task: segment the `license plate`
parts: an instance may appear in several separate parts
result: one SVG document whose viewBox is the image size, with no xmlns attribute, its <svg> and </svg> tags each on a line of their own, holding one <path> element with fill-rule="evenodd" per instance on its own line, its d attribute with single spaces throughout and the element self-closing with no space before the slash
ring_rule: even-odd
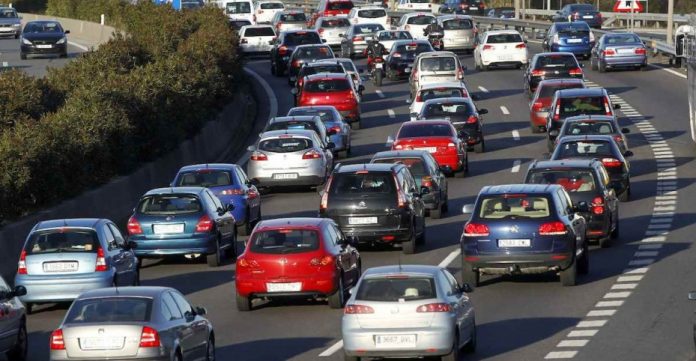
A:
<svg viewBox="0 0 696 361">
<path fill-rule="evenodd" d="M 471 7 L 468 9 L 473 10 L 478 10 L 478 7 Z"/>
<path fill-rule="evenodd" d="M 632 49 L 618 49 L 618 53 L 621 54 L 632 54 L 636 52 Z"/>
<path fill-rule="evenodd" d="M 81 349 L 90 350 L 106 350 L 123 349 L 124 339 L 123 337 L 93 337 L 91 338 L 80 338 L 80 345 Z"/>
<path fill-rule="evenodd" d="M 153 230 L 155 234 L 164 234 L 183 233 L 184 231 L 184 225 L 183 223 L 181 224 L 157 224 L 153 225 Z"/>
<path fill-rule="evenodd" d="M 381 63 L 376 63 L 375 66 L 377 69 L 381 69 L 383 68 L 383 64 Z"/>
<path fill-rule="evenodd" d="M 47 45 L 36 45 L 37 48 L 42 49 L 49 49 L 53 47 L 53 45 L 49 45 L 51 44 Z"/>
<path fill-rule="evenodd" d="M 375 335 L 375 346 L 378 347 L 389 348 L 393 347 L 410 348 L 416 348 L 416 335 L 411 334 L 409 335 Z"/>
<path fill-rule="evenodd" d="M 435 153 L 437 152 L 437 148 L 435 147 L 417 147 L 416 149 L 422 150 L 426 150 L 431 153 Z"/>
<path fill-rule="evenodd" d="M 498 60 L 501 61 L 508 61 L 512 60 L 512 56 L 508 55 L 500 55 L 499 57 L 498 55 Z"/>
<path fill-rule="evenodd" d="M 350 225 L 360 225 L 371 224 L 375 224 L 379 221 L 377 217 L 349 217 L 348 221 Z"/>
<path fill-rule="evenodd" d="M 73 272 L 78 270 L 78 262 L 48 262 L 43 264 L 43 268 L 45 272 Z"/>
<path fill-rule="evenodd" d="M 585 19 L 593 19 L 593 16 L 591 15 L 587 15 L 582 17 Z"/>
<path fill-rule="evenodd" d="M 404 72 L 406 73 L 410 73 L 411 72 L 411 68 L 409 67 L 407 68 L 405 68 Z"/>
<path fill-rule="evenodd" d="M 570 43 L 581 43 L 582 41 L 582 39 L 567 39 L 567 42 Z"/>
<path fill-rule="evenodd" d="M 292 283 L 267 283 L 267 291 L 270 292 L 297 292 L 301 291 L 301 283 L 299 282 L 296 282 Z"/>
<path fill-rule="evenodd" d="M 529 239 L 499 239 L 498 242 L 499 247 L 530 247 L 531 245 L 531 240 Z"/>
<path fill-rule="evenodd" d="M 296 179 L 298 178 L 298 174 L 294 173 L 287 173 L 283 174 L 274 174 L 272 178 L 282 180 L 287 179 Z"/>
</svg>

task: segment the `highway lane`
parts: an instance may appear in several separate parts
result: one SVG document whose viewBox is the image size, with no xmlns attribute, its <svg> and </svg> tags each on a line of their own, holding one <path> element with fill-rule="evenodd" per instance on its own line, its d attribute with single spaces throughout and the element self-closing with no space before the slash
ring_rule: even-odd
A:
<svg viewBox="0 0 696 361">
<path fill-rule="evenodd" d="M 45 76 L 47 72 L 47 68 L 55 68 L 62 67 L 85 50 L 70 43 L 68 44 L 68 58 L 49 57 L 43 58 L 31 58 L 24 60 L 20 60 L 19 39 L 14 39 L 2 38 L 0 41 L 0 64 L 7 62 L 9 67 L 0 69 L 19 69 L 30 75 L 41 77 Z"/>
</svg>

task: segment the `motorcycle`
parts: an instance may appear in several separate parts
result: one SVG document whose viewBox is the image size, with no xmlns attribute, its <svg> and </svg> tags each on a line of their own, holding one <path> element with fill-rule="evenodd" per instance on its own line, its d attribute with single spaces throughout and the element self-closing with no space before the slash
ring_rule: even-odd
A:
<svg viewBox="0 0 696 361">
<path fill-rule="evenodd" d="M 435 33 L 435 32 L 428 34 L 428 40 L 432 46 L 435 50 L 443 50 L 444 46 L 443 42 L 444 34 L 439 32 Z"/>
<path fill-rule="evenodd" d="M 374 86 L 381 87 L 384 73 L 384 59 L 382 55 L 377 57 L 373 57 L 371 65 L 370 74 L 373 80 Z"/>
</svg>

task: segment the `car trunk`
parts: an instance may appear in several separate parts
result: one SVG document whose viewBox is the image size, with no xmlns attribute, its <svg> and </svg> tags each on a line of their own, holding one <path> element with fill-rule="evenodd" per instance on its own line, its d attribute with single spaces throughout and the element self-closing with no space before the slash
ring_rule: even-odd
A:
<svg viewBox="0 0 696 361">
<path fill-rule="evenodd" d="M 644 49 L 644 45 L 634 44 L 629 44 L 625 45 L 613 45 L 607 48 L 606 50 L 613 49 L 616 55 L 606 56 L 610 58 L 613 57 L 633 57 L 639 55 L 635 52 L 639 49 Z M 640 55 L 646 55 L 644 53 Z"/>
<path fill-rule="evenodd" d="M 355 318 L 357 322 L 362 329 L 382 330 L 404 330 L 430 327 L 435 317 L 436 312 L 416 312 L 417 308 L 422 305 L 436 303 L 438 299 L 428 299 L 424 300 L 401 302 L 371 302 L 365 303 L 374 309 L 374 313 L 367 313 L 356 314 Z"/>
<path fill-rule="evenodd" d="M 560 37 L 559 41 L 562 46 L 571 46 L 584 45 L 589 44 L 590 39 L 589 35 L 589 31 L 585 31 L 579 30 L 581 31 L 560 31 Z"/>
<path fill-rule="evenodd" d="M 273 253 L 248 252 L 246 257 L 255 261 L 258 265 L 251 274 L 252 277 L 267 280 L 270 282 L 281 282 L 285 279 L 291 278 L 293 279 L 314 277 L 316 274 L 316 267 L 310 267 L 312 259 L 323 257 L 323 251 L 320 249 L 302 252 Z"/>
<path fill-rule="evenodd" d="M 448 145 L 453 142 L 452 137 L 420 137 L 418 138 L 407 138 L 399 139 L 397 144 L 402 146 L 404 150 L 405 149 L 415 149 L 426 150 L 432 154 L 439 153 L 443 153 L 448 151 Z"/>
<path fill-rule="evenodd" d="M 117 358 L 124 358 L 135 357 L 138 353 L 143 326 L 135 323 L 114 324 L 94 323 L 74 326 L 70 325 L 62 327 L 66 351 L 69 358 L 81 359 L 104 358 L 102 357 Z"/>
<path fill-rule="evenodd" d="M 478 250 L 482 253 L 500 253 L 507 254 L 511 252 L 518 253 L 524 253 L 547 252 L 553 249 L 554 236 L 539 236 L 538 231 L 539 225 L 544 222 L 539 219 L 504 219 L 498 220 L 486 219 L 476 223 L 484 223 L 489 227 L 490 235 L 486 237 L 487 241 L 478 240 Z M 505 247 L 501 246 L 503 242 L 509 245 L 517 245 Z"/>
<path fill-rule="evenodd" d="M 142 226 L 143 235 L 150 239 L 162 240 L 184 238 L 192 237 L 195 232 L 196 226 L 203 213 L 199 211 L 198 212 L 171 214 L 149 214 L 137 213 L 136 218 Z"/>
<path fill-rule="evenodd" d="M 278 170 L 285 171 L 296 169 L 302 169 L 307 168 L 307 163 L 311 160 L 304 160 L 303 155 L 311 149 L 304 149 L 295 152 L 281 153 L 277 153 L 268 151 L 264 151 L 269 160 L 262 162 L 257 162 L 263 170 L 270 171 L 274 171 Z"/>
<path fill-rule="evenodd" d="M 343 91 L 321 92 L 311 92 L 305 91 L 302 95 L 302 99 L 301 101 L 302 105 L 330 105 L 347 104 L 355 102 L 355 98 L 353 96 L 352 89 Z"/>
<path fill-rule="evenodd" d="M 32 275 L 52 276 L 53 275 L 82 274 L 95 272 L 97 254 L 96 250 L 89 252 L 59 252 L 31 254 L 26 256 L 27 274 Z"/>
<path fill-rule="evenodd" d="M 338 223 L 340 227 L 361 228 L 392 228 L 400 226 L 400 216 L 397 212 L 397 197 L 396 192 L 386 192 L 377 194 L 365 193 L 356 194 L 346 193 L 333 194 L 329 197 L 328 204 L 328 215 Z"/>
</svg>

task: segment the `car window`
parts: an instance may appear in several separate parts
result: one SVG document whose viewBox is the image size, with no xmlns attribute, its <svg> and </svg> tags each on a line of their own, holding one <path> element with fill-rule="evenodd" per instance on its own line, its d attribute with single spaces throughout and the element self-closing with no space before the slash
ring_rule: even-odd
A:
<svg viewBox="0 0 696 361">
<path fill-rule="evenodd" d="M 391 173 L 379 172 L 357 172 L 355 173 L 340 173 L 335 175 L 330 188 L 330 194 L 335 195 L 344 195 L 368 193 L 389 194 L 394 193 L 394 180 Z"/>
<path fill-rule="evenodd" d="M 562 142 L 558 147 L 558 152 L 554 159 L 560 159 L 578 157 L 588 158 L 589 157 L 613 157 L 614 155 L 611 143 L 604 141 L 582 140 L 584 141 L 572 141 Z"/>
<path fill-rule="evenodd" d="M 412 37 L 409 32 L 403 31 L 386 31 L 384 32 L 380 32 L 378 36 L 378 40 L 403 40 L 412 39 Z"/>
<path fill-rule="evenodd" d="M 244 184 L 248 184 L 249 181 L 248 178 L 244 172 L 241 168 L 236 168 L 237 177 L 240 183 Z"/>
<path fill-rule="evenodd" d="M 442 98 L 463 97 L 467 96 L 462 88 L 439 88 L 435 89 L 420 90 L 421 101 L 425 101 L 429 100 Z"/>
<path fill-rule="evenodd" d="M 318 133 L 318 130 L 314 121 L 295 120 L 281 121 L 274 121 L 266 127 L 265 131 L 282 130 L 312 130 Z M 286 137 L 284 135 L 283 138 L 290 138 L 291 136 Z"/>
<path fill-rule="evenodd" d="M 293 59 L 326 59 L 334 57 L 332 52 L 330 48 L 326 46 L 310 46 L 296 49 L 293 53 Z"/>
<path fill-rule="evenodd" d="M 436 289 L 434 279 L 430 277 L 412 277 L 404 275 L 393 275 L 395 276 L 377 277 L 372 277 L 363 279 L 358 289 L 356 296 L 356 300 L 363 301 L 378 301 L 382 302 L 411 301 L 436 298 Z"/>
<path fill-rule="evenodd" d="M 313 146 L 311 139 L 294 137 L 292 138 L 279 138 L 265 139 L 260 142 L 258 147 L 260 151 L 264 151 L 276 153 L 287 153 L 296 152 L 312 148 Z"/>
<path fill-rule="evenodd" d="M 354 26 L 353 31 L 354 34 L 369 34 L 374 33 L 381 30 L 385 30 L 383 26 L 380 24 L 364 24 L 362 25 L 358 25 Z"/>
<path fill-rule="evenodd" d="M 174 319 L 180 319 L 183 317 L 178 306 L 177 305 L 170 292 L 166 292 L 162 295 L 162 299 L 165 305 Z"/>
<path fill-rule="evenodd" d="M 185 315 L 187 312 L 191 313 L 194 311 L 189 303 L 182 295 L 177 292 L 169 292 L 176 303 L 181 313 Z"/>
<path fill-rule="evenodd" d="M 44 32 L 51 33 L 63 33 L 63 30 L 59 23 L 53 22 L 32 22 L 25 25 L 23 32 L 28 33 L 40 33 Z"/>
<path fill-rule="evenodd" d="M 74 301 L 64 321 L 65 324 L 86 323 L 92 323 L 149 322 L 152 306 L 152 299 L 143 297 L 101 297 L 95 298 L 78 299 Z"/>
<path fill-rule="evenodd" d="M 250 252 L 269 254 L 278 254 L 299 253 L 310 252 L 319 249 L 319 236 L 315 230 L 303 229 L 279 229 L 275 230 L 270 230 L 259 232 L 255 232 L 249 242 Z"/>
<path fill-rule="evenodd" d="M 2 276 L 0 276 L 0 291 L 10 291 L 9 286 L 6 282 Z"/>
<path fill-rule="evenodd" d="M 251 13 L 251 4 L 248 2 L 233 2 L 231 3 L 227 3 L 226 6 L 226 13 L 229 14 L 238 14 Z"/>
<path fill-rule="evenodd" d="M 295 108 L 288 111 L 288 116 L 319 116 L 323 122 L 331 121 L 335 121 L 338 119 L 334 119 L 334 112 L 326 109 L 308 108 Z"/>
<path fill-rule="evenodd" d="M 321 80 L 309 81 L 305 82 L 303 90 L 310 93 L 317 92 L 341 92 L 351 90 L 352 86 L 347 79 L 325 79 Z"/>
<path fill-rule="evenodd" d="M 520 34 L 491 34 L 486 38 L 486 43 L 491 44 L 517 43 L 524 42 Z"/>
<path fill-rule="evenodd" d="M 201 170 L 181 172 L 174 186 L 190 186 L 203 187 L 207 188 L 212 187 L 225 186 L 233 184 L 233 179 L 229 171 L 225 170 L 199 169 Z"/>
<path fill-rule="evenodd" d="M 138 213 L 149 215 L 168 215 L 194 213 L 200 212 L 202 209 L 202 204 L 196 195 L 172 194 L 159 194 L 146 196 L 141 200 L 137 208 Z"/>
<path fill-rule="evenodd" d="M 442 23 L 444 31 L 445 30 L 466 30 L 473 29 L 473 23 L 471 20 L 467 19 L 450 19 L 452 20 L 447 20 Z"/>
<path fill-rule="evenodd" d="M 605 43 L 608 45 L 615 45 L 636 44 L 641 44 L 642 46 L 642 41 L 636 35 L 630 34 L 615 34 L 617 35 L 612 34 L 611 36 L 605 36 Z"/>
<path fill-rule="evenodd" d="M 595 191 L 597 186 L 593 174 L 591 170 L 561 169 L 556 170 L 543 170 L 531 172 L 526 181 L 527 183 L 538 184 L 558 184 L 564 187 L 569 192 L 591 192 Z"/>
<path fill-rule="evenodd" d="M 414 16 L 407 19 L 407 24 L 414 25 L 428 25 L 432 22 L 433 16 L 425 15 L 416 15 L 418 16 Z M 428 3 L 430 1 L 428 0 L 424 0 L 424 2 Z"/>
<path fill-rule="evenodd" d="M 246 28 L 246 29 L 243 36 L 246 37 L 269 37 L 275 36 L 275 33 L 272 27 L 256 27 L 254 28 Z"/>
<path fill-rule="evenodd" d="M 535 64 L 535 69 L 550 68 L 571 68 L 579 66 L 576 59 L 573 55 L 553 54 L 555 55 L 547 55 L 538 57 L 538 58 Z"/>
<path fill-rule="evenodd" d="M 277 2 L 273 2 L 269 3 L 264 3 L 260 4 L 260 8 L 264 10 L 269 9 L 284 9 L 284 7 L 283 3 Z"/>
<path fill-rule="evenodd" d="M 584 88 L 583 84 L 579 82 L 575 82 L 571 83 L 558 83 L 544 84 L 540 86 L 539 94 L 538 98 L 544 98 L 548 97 L 549 98 L 553 96 L 557 90 L 567 89 L 580 88 Z"/>
<path fill-rule="evenodd" d="M 388 164 L 399 162 L 407 166 L 410 171 L 414 177 L 421 177 L 427 175 L 426 170 L 426 165 L 422 159 L 418 157 L 414 157 L 406 158 L 399 157 L 397 158 L 379 158 L 374 160 L 373 163 Z"/>
<path fill-rule="evenodd" d="M 285 37 L 285 44 L 290 46 L 299 45 L 318 44 L 322 42 L 318 34 L 314 32 L 307 32 L 301 31 L 303 32 L 288 33 Z M 301 22 L 305 22 L 307 20 L 301 20 Z"/>
<path fill-rule="evenodd" d="M 18 17 L 16 11 L 13 9 L 0 9 L 0 18 L 16 18 Z"/>
<path fill-rule="evenodd" d="M 591 115 L 593 114 L 602 115 L 606 114 L 606 111 L 603 96 L 578 96 L 580 97 L 561 98 L 560 114 L 565 117 L 584 114 Z"/>
<path fill-rule="evenodd" d="M 455 71 L 457 67 L 457 62 L 455 57 L 426 57 L 420 60 L 420 66 L 421 70 L 426 71 Z"/>
<path fill-rule="evenodd" d="M 332 233 L 334 234 L 336 245 L 341 245 L 343 240 L 345 239 L 345 237 L 341 230 L 334 224 L 332 224 L 328 227 L 332 229 Z"/>
<path fill-rule="evenodd" d="M 349 27 L 350 23 L 348 19 L 344 18 L 334 18 L 332 19 L 322 19 L 321 22 L 321 27 L 324 28 L 330 28 Z"/>
<path fill-rule="evenodd" d="M 339 64 L 323 64 L 319 65 L 315 65 L 304 67 L 304 72 L 305 76 L 320 73 L 345 73 L 345 69 Z"/>
<path fill-rule="evenodd" d="M 513 219 L 542 218 L 549 217 L 550 213 L 549 206 L 549 200 L 547 196 L 541 195 L 511 194 L 488 196 L 482 199 L 480 210 L 479 217 L 483 219 Z"/>
<path fill-rule="evenodd" d="M 83 229 L 61 228 L 35 232 L 31 235 L 26 243 L 24 250 L 27 255 L 40 254 L 74 252 L 96 252 L 101 246 L 97 235 L 95 231 L 90 229 Z"/>
<path fill-rule="evenodd" d="M 565 134 L 570 135 L 593 135 L 597 134 L 602 135 L 609 135 L 615 132 L 612 122 L 598 122 L 600 121 L 584 122 L 575 121 L 568 124 Z"/>
<path fill-rule="evenodd" d="M 467 118 L 472 115 L 475 115 L 476 111 L 473 104 L 466 102 L 448 103 L 442 102 L 444 103 L 431 103 L 426 105 L 423 110 L 422 116 L 427 118 L 450 117 Z"/>
<path fill-rule="evenodd" d="M 212 208 L 216 210 L 222 208 L 222 204 L 220 200 L 213 194 L 209 192 L 206 192 L 206 193 L 210 200 L 213 206 L 215 206 Z"/>
<path fill-rule="evenodd" d="M 365 18 L 377 18 L 386 17 L 387 15 L 385 10 L 381 9 L 370 9 L 366 10 L 362 10 L 358 11 L 358 17 Z"/>
<path fill-rule="evenodd" d="M 283 22 L 306 22 L 307 20 L 305 13 L 287 13 L 283 14 L 279 14 L 279 20 Z M 295 38 L 292 36 L 296 34 L 288 34 L 290 37 Z M 293 44 L 295 43 L 294 41 Z"/>
<path fill-rule="evenodd" d="M 105 236 L 105 240 L 107 245 L 108 245 L 109 250 L 111 250 L 117 247 L 117 244 L 115 240 L 115 237 L 110 229 L 107 225 L 102 226 L 102 230 Z"/>
<path fill-rule="evenodd" d="M 445 281 L 447 286 L 446 291 L 450 293 L 452 295 L 456 295 L 459 293 L 460 287 L 456 279 L 447 270 L 441 269 L 441 278 Z"/>
<path fill-rule="evenodd" d="M 336 1 L 332 2 L 329 2 L 327 5 L 326 10 L 351 10 L 354 6 L 352 2 L 353 1 Z"/>
<path fill-rule="evenodd" d="M 113 233 L 116 243 L 121 247 L 125 246 L 125 240 L 121 232 L 120 231 L 114 224 L 108 223 L 108 226 L 112 233 Z"/>
<path fill-rule="evenodd" d="M 450 124 L 425 124 L 418 122 L 412 124 L 408 123 L 401 127 L 397 138 L 406 138 L 442 136 L 446 137 L 450 137 L 454 135 Z"/>
</svg>

